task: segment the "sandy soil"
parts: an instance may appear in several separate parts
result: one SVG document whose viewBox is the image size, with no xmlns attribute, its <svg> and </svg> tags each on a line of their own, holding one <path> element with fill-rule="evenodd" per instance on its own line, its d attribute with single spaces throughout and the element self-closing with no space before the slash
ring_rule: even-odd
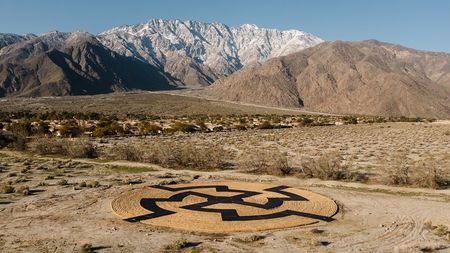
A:
<svg viewBox="0 0 450 253">
<path fill-rule="evenodd" d="M 143 138 L 125 138 L 109 139 L 107 143 L 95 143 L 107 154 L 111 153 L 107 147 L 118 145 L 130 144 L 144 151 L 149 150 L 153 147 L 159 148 L 163 143 L 178 146 L 191 144 L 197 147 L 214 146 L 222 147 L 231 153 L 229 159 L 234 168 L 243 170 L 250 169 L 246 161 L 258 157 L 271 155 L 276 157 L 286 153 L 289 166 L 296 168 L 300 168 L 307 157 L 319 157 L 324 154 L 335 153 L 342 155 L 349 164 L 351 171 L 366 175 L 373 182 L 386 183 L 385 176 L 400 167 L 405 163 L 411 166 L 411 170 L 418 170 L 415 166 L 417 162 L 430 159 L 437 163 L 444 173 L 450 174 L 450 125 L 434 123 L 383 123 L 381 124 L 367 124 L 315 127 L 303 127 L 288 129 L 236 131 L 202 134 L 184 134 L 168 136 L 154 136 Z"/>
<path fill-rule="evenodd" d="M 432 233 L 425 224 L 428 220 L 437 225 L 450 225 L 450 190 L 436 190 L 405 188 L 326 181 L 300 179 L 288 177 L 261 176 L 244 174 L 235 171 L 205 172 L 172 170 L 154 166 L 129 162 L 109 162 L 47 158 L 2 151 L 0 155 L 0 164 L 3 169 L 0 176 L 2 182 L 13 181 L 14 187 L 29 186 L 31 195 L 25 196 L 18 193 L 10 194 L 0 194 L 0 252 L 80 252 L 81 244 L 91 244 L 97 252 L 164 252 L 164 248 L 174 240 L 184 238 L 190 243 L 183 252 L 420 252 L 427 249 L 438 249 L 442 252 L 450 252 L 450 242 Z M 156 184 L 223 181 L 231 180 L 282 184 L 309 190 L 328 196 L 339 204 L 340 210 L 333 222 L 280 230 L 251 233 L 207 234 L 171 230 L 138 223 L 124 222 L 112 213 L 110 205 L 113 199 L 126 191 Z M 97 187 L 82 187 L 83 180 L 92 186 L 92 179 L 101 184 Z M 245 240 L 252 235 L 262 236 L 257 240 Z"/>
</svg>

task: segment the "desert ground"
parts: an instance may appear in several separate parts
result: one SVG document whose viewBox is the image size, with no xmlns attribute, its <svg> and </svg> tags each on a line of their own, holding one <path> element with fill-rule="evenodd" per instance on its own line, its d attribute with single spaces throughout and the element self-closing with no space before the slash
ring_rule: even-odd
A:
<svg viewBox="0 0 450 253">
<path fill-rule="evenodd" d="M 296 114 L 307 113 L 299 108 L 284 108 L 247 104 L 225 101 L 209 98 L 205 92 L 201 90 L 177 90 L 179 91 L 143 92 L 129 92 L 83 96 L 49 97 L 22 98 L 14 97 L 0 99 L 1 111 L 16 111 L 20 110 L 41 111 L 65 111 L 107 113 L 123 114 L 128 113 L 167 116 L 194 115 L 207 114 L 221 115 L 242 114 L 286 114 L 287 111 L 291 114 Z M 116 105 L 120 102 L 120 106 Z"/>
<path fill-rule="evenodd" d="M 86 140 L 97 148 L 98 157 L 92 159 L 78 158 L 28 151 L 22 152 L 5 149 L 0 152 L 0 183 L 13 186 L 15 193 L 0 193 L 0 247 L 3 252 L 274 252 L 450 252 L 450 191 L 448 184 L 450 153 L 450 125 L 445 120 L 433 123 L 391 123 L 306 127 L 288 129 L 254 130 L 235 132 L 180 134 L 165 136 L 94 138 Z M 285 229 L 230 233 L 205 233 L 179 230 L 123 221 L 111 211 L 111 203 L 119 194 L 153 185 L 175 185 L 179 183 L 201 183 L 218 181 L 257 182 L 286 185 L 319 193 L 334 200 L 340 208 L 333 221 Z M 211 161 L 192 160 L 176 163 L 166 161 L 153 153 L 170 148 L 167 143 L 182 150 L 169 149 L 170 152 L 196 152 L 197 156 Z M 312 163 L 323 169 L 323 163 L 335 164 L 335 159 L 340 159 L 341 171 L 322 172 L 326 175 L 305 172 L 306 164 Z M 431 167 L 440 171 L 432 175 L 439 183 L 422 182 Z M 407 179 L 401 177 L 407 169 Z"/>
</svg>

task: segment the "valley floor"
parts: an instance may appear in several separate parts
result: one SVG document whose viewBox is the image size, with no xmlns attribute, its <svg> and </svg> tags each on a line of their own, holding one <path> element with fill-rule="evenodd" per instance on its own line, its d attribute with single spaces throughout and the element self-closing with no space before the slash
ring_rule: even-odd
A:
<svg viewBox="0 0 450 253">
<path fill-rule="evenodd" d="M 2 252 L 80 252 L 84 244 L 90 244 L 95 252 L 167 252 L 176 240 L 185 239 L 190 243 L 184 248 L 174 248 L 182 252 L 417 252 L 437 250 L 441 252 L 450 252 L 450 189 L 432 189 L 405 187 L 382 186 L 385 167 L 396 166 L 398 153 L 409 161 L 417 161 L 430 156 L 448 164 L 450 148 L 450 124 L 428 124 L 397 123 L 364 125 L 323 127 L 200 134 L 187 134 L 164 137 L 154 137 L 130 139 L 111 139 L 98 144 L 101 151 L 128 141 L 138 147 L 168 141 L 174 145 L 188 141 L 199 146 L 217 142 L 231 152 L 239 154 L 250 152 L 256 148 L 286 152 L 294 166 L 303 155 L 313 157 L 319 152 L 340 151 L 347 161 L 351 158 L 360 172 L 366 172 L 371 180 L 367 183 L 310 179 L 288 176 L 275 176 L 259 174 L 249 174 L 247 169 L 237 166 L 226 170 L 212 171 L 177 170 L 152 164 L 129 161 L 90 159 L 71 159 L 10 151 L 0 151 L 1 183 L 10 182 L 17 192 L 0 194 L 0 247 Z M 247 233 L 217 234 L 207 234 L 178 231 L 122 221 L 112 213 L 110 205 L 112 200 L 120 194 L 133 189 L 159 184 L 225 181 L 229 180 L 275 183 L 307 189 L 328 196 L 337 202 L 340 208 L 336 221 L 282 230 Z"/>
</svg>

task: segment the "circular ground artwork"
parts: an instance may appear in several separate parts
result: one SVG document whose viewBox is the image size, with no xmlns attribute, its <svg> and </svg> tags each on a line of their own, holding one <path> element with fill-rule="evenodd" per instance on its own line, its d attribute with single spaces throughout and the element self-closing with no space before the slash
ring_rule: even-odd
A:
<svg viewBox="0 0 450 253">
<path fill-rule="evenodd" d="M 183 184 L 159 186 L 152 186 L 131 191 L 120 196 L 112 202 L 112 210 L 119 216 L 129 222 L 140 222 L 152 225 L 192 231 L 221 233 L 225 232 L 256 231 L 292 227 L 310 224 L 322 221 L 329 222 L 333 220 L 333 216 L 337 213 L 338 207 L 334 201 L 322 195 L 309 191 L 293 188 L 288 186 L 241 182 L 214 182 L 210 183 Z"/>
</svg>

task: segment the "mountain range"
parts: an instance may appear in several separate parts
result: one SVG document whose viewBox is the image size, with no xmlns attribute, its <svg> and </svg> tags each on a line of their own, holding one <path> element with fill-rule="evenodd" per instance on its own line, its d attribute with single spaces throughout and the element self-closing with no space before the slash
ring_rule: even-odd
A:
<svg viewBox="0 0 450 253">
<path fill-rule="evenodd" d="M 96 37 L 90 34 L 81 32 L 67 33 L 51 32 L 38 36 L 31 36 L 27 38 L 17 37 L 17 42 L 4 47 L 0 51 L 0 96 L 50 96 L 96 94 L 137 89 L 152 90 L 173 89 L 173 81 L 157 68 L 132 57 L 126 57 L 112 51 L 101 44 Z"/>
<path fill-rule="evenodd" d="M 27 96 L 67 95 L 93 94 L 136 89 L 150 90 L 167 89 L 179 87 L 195 88 L 209 85 L 219 78 L 225 77 L 246 66 L 259 64 L 269 58 L 288 54 L 323 42 L 320 38 L 307 33 L 295 30 L 283 31 L 259 28 L 254 25 L 245 25 L 235 28 L 217 23 L 212 24 L 192 21 L 166 20 L 156 19 L 144 24 L 119 27 L 101 33 L 97 36 L 81 32 L 64 33 L 52 32 L 39 35 L 29 34 L 25 35 L 7 34 L 0 34 L 0 96 L 10 95 Z M 74 50 L 78 55 L 73 55 Z"/>
<path fill-rule="evenodd" d="M 323 40 L 313 35 L 297 30 L 280 31 L 273 29 L 266 29 L 247 24 L 239 27 L 231 27 L 218 23 L 205 23 L 193 21 L 167 20 L 156 19 L 143 24 L 119 27 L 100 33 L 98 38 L 107 47 L 123 55 L 135 57 L 151 64 L 169 73 L 183 85 L 188 87 L 205 86 L 209 85 L 218 78 L 225 77 L 244 67 L 254 65 L 262 62 L 269 58 L 286 55 L 321 43 Z"/>
<path fill-rule="evenodd" d="M 450 54 L 426 52 L 411 49 L 374 40 L 359 42 L 328 42 L 282 57 L 270 59 L 260 66 L 246 69 L 227 78 L 219 80 L 212 85 L 211 94 L 222 99 L 251 103 L 284 107 L 302 107 L 314 111 L 338 113 L 378 115 L 390 116 L 429 117 L 448 117 L 450 113 Z"/>
<path fill-rule="evenodd" d="M 53 32 L 37 35 L 0 34 L 0 96 L 42 96 L 85 95 L 134 90 L 163 90 L 184 88 L 206 89 L 208 94 L 219 99 L 283 107 L 302 107 L 309 110 L 325 112 L 395 116 L 450 117 L 450 54 L 420 51 L 374 40 L 358 42 L 326 42 L 311 34 L 296 30 L 281 31 L 274 29 L 267 29 L 248 24 L 237 27 L 229 27 L 223 24 L 188 21 L 155 19 L 143 24 L 117 27 L 95 35 L 83 32 Z"/>
</svg>

